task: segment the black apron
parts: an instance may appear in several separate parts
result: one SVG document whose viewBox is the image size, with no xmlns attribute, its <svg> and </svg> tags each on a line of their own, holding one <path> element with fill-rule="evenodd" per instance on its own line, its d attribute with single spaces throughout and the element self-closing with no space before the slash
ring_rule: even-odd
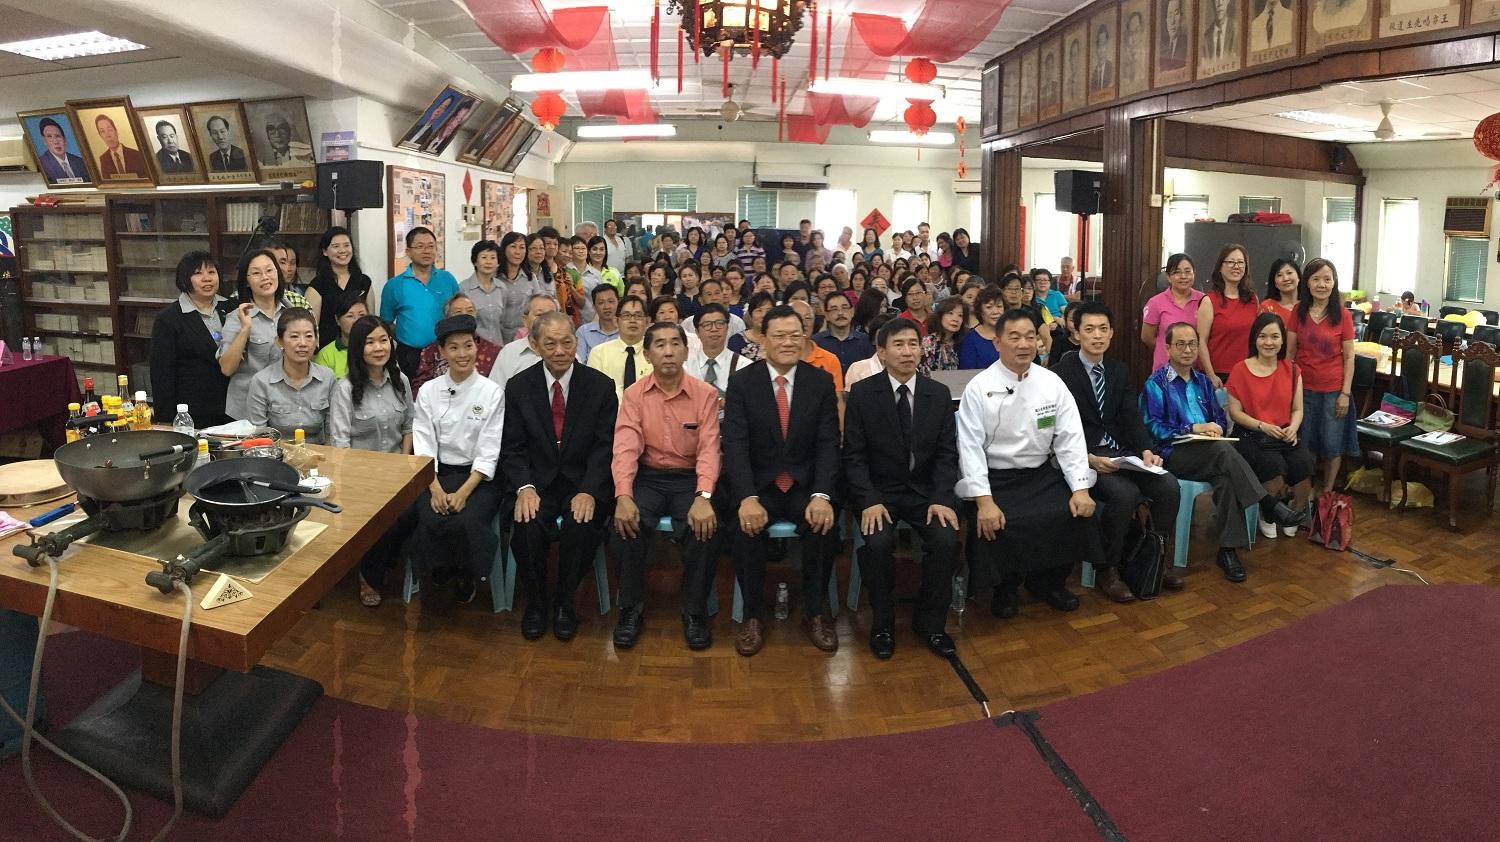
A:
<svg viewBox="0 0 1500 842">
<path fill-rule="evenodd" d="M 989 473 L 991 496 L 1004 515 L 1005 526 L 992 542 L 977 538 L 976 561 L 991 568 L 995 576 L 1021 575 L 1071 565 L 1083 559 L 1086 548 L 1086 536 L 1093 520 L 1084 521 L 1072 516 L 1069 506 L 1070 490 L 1060 469 L 1050 462 L 1034 468 L 1010 469 L 991 469 Z"/>
</svg>

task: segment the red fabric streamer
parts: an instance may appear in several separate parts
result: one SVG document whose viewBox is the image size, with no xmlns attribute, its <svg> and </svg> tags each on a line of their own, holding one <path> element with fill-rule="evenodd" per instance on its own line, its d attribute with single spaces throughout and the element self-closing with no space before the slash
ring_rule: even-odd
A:
<svg viewBox="0 0 1500 842">
<path fill-rule="evenodd" d="M 729 66 L 731 50 L 721 48 L 722 74 L 722 96 L 727 100 L 730 94 L 729 87 Z"/>
<path fill-rule="evenodd" d="M 831 78 L 832 27 L 833 16 L 831 10 L 826 12 L 824 39 L 824 66 L 823 79 Z M 816 27 L 816 18 L 812 24 Z"/>
<path fill-rule="evenodd" d="M 655 122 L 656 115 L 646 91 L 634 90 L 608 90 L 604 91 L 577 91 L 576 95 L 580 109 L 586 117 L 613 117 L 622 123 L 636 123 Z M 572 70 L 615 70 L 619 67 L 614 45 L 612 30 L 606 18 L 598 38 L 580 49 L 566 51 L 568 68 Z"/>
<path fill-rule="evenodd" d="M 549 14 L 540 0 L 463 0 L 481 31 L 503 50 L 513 54 L 520 54 L 544 47 L 561 46 L 570 49 L 579 49 L 592 41 L 607 18 L 608 7 L 600 6 L 561 9 Z"/>
<path fill-rule="evenodd" d="M 784 142 L 785 138 L 786 118 L 786 83 L 784 78 L 779 81 L 779 111 L 778 134 L 778 142 Z"/>
<path fill-rule="evenodd" d="M 812 23 L 811 30 L 810 56 L 809 67 L 809 86 L 817 77 L 818 53 L 818 28 L 817 5 L 814 1 L 810 8 L 810 15 Z"/>
<path fill-rule="evenodd" d="M 926 56 L 937 62 L 951 62 L 971 51 L 988 36 L 1009 4 L 1009 0 L 928 0 L 910 29 L 898 18 L 885 15 L 858 13 L 851 14 L 852 25 L 875 54 L 888 58 L 899 55 L 915 55 Z"/>
<path fill-rule="evenodd" d="M 682 94 L 684 86 L 684 43 L 685 37 L 680 27 L 677 32 L 677 93 Z"/>
<path fill-rule="evenodd" d="M 653 81 L 660 81 L 659 64 L 659 44 L 661 17 L 660 1 L 655 0 L 650 29 L 650 44 L 649 48 L 650 64 L 650 71 Z"/>
<path fill-rule="evenodd" d="M 772 56 L 771 73 L 772 82 L 771 97 L 773 103 L 778 101 L 776 86 L 776 80 L 780 79 L 781 75 L 779 69 L 779 59 L 774 55 Z"/>
<path fill-rule="evenodd" d="M 786 138 L 791 142 L 821 144 L 826 142 L 831 128 L 829 124 L 819 123 L 812 115 L 789 115 L 786 119 Z"/>
</svg>

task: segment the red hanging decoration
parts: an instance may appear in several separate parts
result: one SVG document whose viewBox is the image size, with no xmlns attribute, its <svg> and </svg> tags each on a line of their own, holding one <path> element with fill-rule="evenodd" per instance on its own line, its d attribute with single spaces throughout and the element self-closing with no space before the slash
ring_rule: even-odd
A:
<svg viewBox="0 0 1500 842">
<path fill-rule="evenodd" d="M 653 4 L 654 9 L 650 29 L 650 70 L 653 81 L 659 81 L 660 77 L 659 68 L 659 42 L 661 18 L 660 0 L 656 0 Z"/>
<path fill-rule="evenodd" d="M 677 93 L 682 94 L 684 85 L 684 34 L 679 27 L 677 41 Z"/>
<path fill-rule="evenodd" d="M 1486 117 L 1476 126 L 1473 137 L 1474 148 L 1489 159 L 1500 161 L 1500 112 Z M 1500 180 L 1500 168 L 1498 166 L 1484 187 L 1485 191 Z"/>
<path fill-rule="evenodd" d="M 702 40 L 702 29 L 703 13 L 701 1 L 695 4 L 694 34 L 693 43 L 695 46 L 694 53 L 694 59 L 695 65 L 699 64 L 703 41 Z"/>
<path fill-rule="evenodd" d="M 786 119 L 786 83 L 784 78 L 779 81 L 778 137 L 778 142 L 784 142 L 785 137 Z"/>
<path fill-rule="evenodd" d="M 753 18 L 747 18 L 748 24 L 752 29 L 752 70 L 758 69 L 758 64 L 760 52 L 760 4 L 759 0 L 754 0 L 754 14 Z M 749 8 L 749 4 L 747 2 L 747 12 Z"/>
<path fill-rule="evenodd" d="M 812 23 L 811 30 L 811 36 L 809 70 L 809 85 L 817 78 L 818 52 L 818 29 L 817 4 L 813 3 L 810 11 Z"/>
<path fill-rule="evenodd" d="M 919 57 L 911 59 L 907 64 L 905 70 L 905 75 L 910 82 L 923 85 L 931 83 L 936 78 L 936 66 L 928 59 Z"/>
<path fill-rule="evenodd" d="M 727 100 L 730 94 L 729 81 L 729 64 L 732 50 L 726 49 L 721 49 L 722 71 L 722 96 Z"/>
<path fill-rule="evenodd" d="M 566 111 L 566 104 L 558 92 L 554 91 L 543 91 L 538 94 L 531 104 L 531 110 L 538 120 L 541 127 L 548 132 L 553 131 Z"/>
<path fill-rule="evenodd" d="M 910 131 L 918 137 L 924 136 L 936 123 L 936 115 L 929 101 L 909 99 L 910 106 L 904 111 L 903 118 Z"/>
<path fill-rule="evenodd" d="M 771 71 L 772 82 L 771 91 L 771 98 L 773 103 L 778 102 L 777 90 L 776 86 L 777 80 L 781 78 L 779 67 L 779 59 L 774 55 L 772 56 Z"/>
<path fill-rule="evenodd" d="M 955 127 L 960 136 L 960 143 L 962 143 L 962 135 L 967 131 L 967 121 L 963 116 L 959 116 L 956 120 Z"/>
<path fill-rule="evenodd" d="M 824 38 L 824 59 L 823 78 L 827 79 L 831 77 L 832 14 L 830 9 L 826 14 Z M 816 27 L 816 20 L 814 20 L 814 27 Z"/>
<path fill-rule="evenodd" d="M 960 180 L 965 179 L 967 175 L 967 167 L 965 162 L 960 161 L 957 168 L 957 173 Z"/>
<path fill-rule="evenodd" d="M 562 52 L 552 47 L 546 47 L 537 51 L 530 62 L 535 73 L 554 73 L 562 71 L 566 65 L 566 59 Z"/>
</svg>

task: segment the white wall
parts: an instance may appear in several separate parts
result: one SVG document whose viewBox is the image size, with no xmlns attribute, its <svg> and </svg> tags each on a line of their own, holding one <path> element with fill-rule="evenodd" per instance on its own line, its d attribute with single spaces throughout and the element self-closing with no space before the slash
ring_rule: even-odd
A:
<svg viewBox="0 0 1500 842">
<path fill-rule="evenodd" d="M 1381 253 L 1381 206 L 1384 199 L 1417 199 L 1418 203 L 1418 230 L 1400 235 L 1416 239 L 1418 272 L 1410 286 L 1419 301 L 1425 297 L 1436 310 L 1443 298 L 1446 273 L 1446 241 L 1442 224 L 1447 197 L 1476 197 L 1491 177 L 1496 163 L 1479 155 L 1469 140 L 1356 144 L 1350 147 L 1368 178 L 1364 194 L 1360 287 L 1374 293 L 1377 288 L 1377 268 Z M 1486 268 L 1486 309 L 1500 309 L 1500 276 L 1491 260 Z M 1490 254 L 1496 254 L 1497 238 L 1496 223 L 1492 223 Z"/>
<path fill-rule="evenodd" d="M 1068 239 L 1069 247 L 1064 254 L 1037 254 L 1035 245 L 1038 220 L 1036 198 L 1039 194 L 1055 194 L 1054 173 L 1059 170 L 1073 170 L 1102 171 L 1100 163 L 1038 158 L 1023 158 L 1021 183 L 1022 203 L 1026 210 L 1023 272 L 1035 267 L 1043 267 L 1058 272 L 1062 256 L 1071 256 L 1078 264 L 1077 233 L 1077 221 L 1073 223 Z M 1090 222 L 1090 254 L 1088 271 L 1092 275 L 1101 271 L 1103 219 L 1096 215 Z"/>
</svg>

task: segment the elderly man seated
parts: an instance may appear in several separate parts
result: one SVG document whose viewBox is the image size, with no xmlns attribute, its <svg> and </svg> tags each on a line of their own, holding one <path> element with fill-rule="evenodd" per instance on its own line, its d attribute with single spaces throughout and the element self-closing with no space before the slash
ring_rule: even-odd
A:
<svg viewBox="0 0 1500 842">
<path fill-rule="evenodd" d="M 1250 545 L 1244 510 L 1259 501 L 1261 517 L 1282 527 L 1299 526 L 1305 521 L 1306 514 L 1294 511 L 1278 498 L 1267 493 L 1254 472 L 1239 451 L 1223 440 L 1228 422 L 1207 375 L 1194 367 L 1198 359 L 1199 341 L 1195 326 L 1182 322 L 1170 324 L 1164 337 L 1169 361 L 1147 379 L 1141 398 L 1142 414 L 1155 445 L 1152 449 L 1163 457 L 1165 468 L 1178 478 L 1212 484 L 1220 546 L 1215 559 L 1228 581 L 1241 582 L 1248 577 L 1237 551 Z"/>
</svg>

